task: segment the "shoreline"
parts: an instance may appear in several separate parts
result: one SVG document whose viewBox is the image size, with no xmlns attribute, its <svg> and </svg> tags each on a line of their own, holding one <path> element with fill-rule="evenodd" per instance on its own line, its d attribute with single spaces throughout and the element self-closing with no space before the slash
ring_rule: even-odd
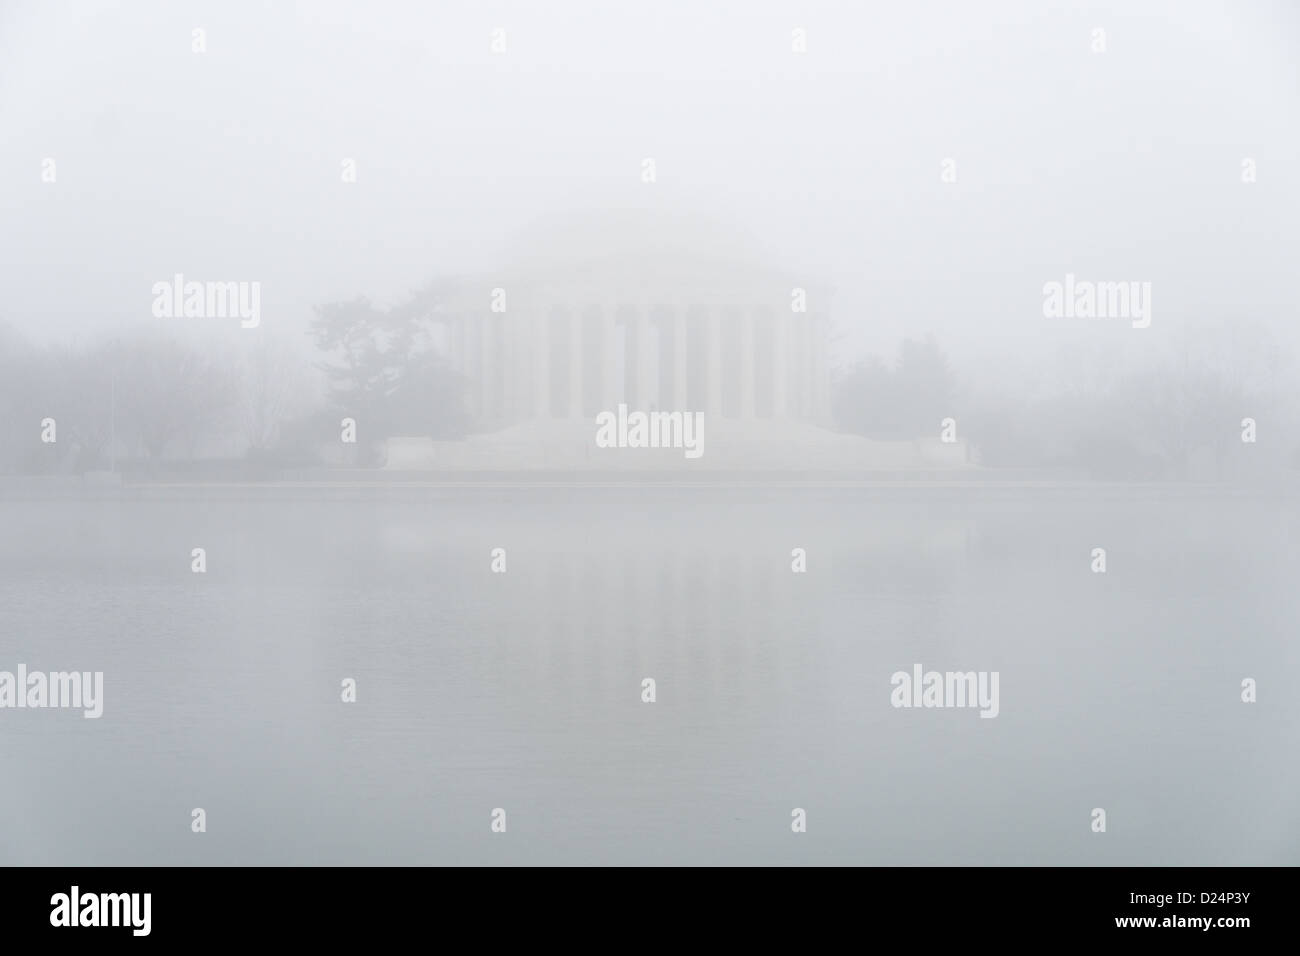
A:
<svg viewBox="0 0 1300 956">
<path fill-rule="evenodd" d="M 135 476 L 0 476 L 0 501 L 41 499 L 142 500 L 184 497 L 188 494 L 210 497 L 264 493 L 269 498 L 298 493 L 309 498 L 350 492 L 354 498 L 379 497 L 406 492 L 422 495 L 438 491 L 466 494 L 477 492 L 605 491 L 758 492 L 795 493 L 802 491 L 857 492 L 897 495 L 913 492 L 940 497 L 945 491 L 965 497 L 1071 496 L 1141 498 L 1287 499 L 1300 497 L 1300 481 L 1281 479 L 1247 482 L 1169 481 L 1107 481 L 1019 474 L 913 473 L 884 472 L 870 476 L 827 473 L 705 473 L 688 479 L 657 473 L 531 473 L 365 472 L 338 470 L 252 480 L 245 477 L 185 476 L 170 475 L 152 479 Z"/>
</svg>

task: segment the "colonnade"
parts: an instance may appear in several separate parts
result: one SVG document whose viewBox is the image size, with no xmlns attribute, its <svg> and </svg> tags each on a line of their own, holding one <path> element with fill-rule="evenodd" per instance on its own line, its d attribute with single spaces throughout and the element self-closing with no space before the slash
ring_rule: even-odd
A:
<svg viewBox="0 0 1300 956">
<path fill-rule="evenodd" d="M 823 423 L 830 417 L 826 322 L 823 316 L 809 313 L 784 313 L 770 308 L 593 306 L 584 308 L 555 307 L 545 315 L 487 312 L 444 315 L 447 351 L 467 382 L 469 411 L 484 424 L 507 424 L 532 418 L 589 419 L 622 403 L 639 410 L 702 411 L 709 416 L 736 420 L 786 418 Z"/>
</svg>

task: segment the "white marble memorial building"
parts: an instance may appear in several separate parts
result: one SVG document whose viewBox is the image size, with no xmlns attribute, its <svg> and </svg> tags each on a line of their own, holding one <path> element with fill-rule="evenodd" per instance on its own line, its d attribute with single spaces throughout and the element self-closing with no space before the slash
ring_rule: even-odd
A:
<svg viewBox="0 0 1300 956">
<path fill-rule="evenodd" d="M 611 297 L 595 301 L 581 299 L 582 289 L 554 290 L 512 284 L 501 287 L 506 311 L 472 310 L 447 314 L 445 348 L 465 380 L 467 406 L 473 418 L 488 430 L 540 418 L 591 421 L 598 413 L 623 403 L 636 410 L 703 411 L 711 420 L 792 419 L 824 425 L 829 419 L 829 385 L 824 315 L 789 311 L 790 289 L 772 287 L 767 298 L 745 303 L 745 289 L 696 290 L 671 297 L 660 292 L 642 299 Z M 774 304 L 784 291 L 785 311 Z M 485 302 L 491 297 L 491 289 L 482 289 Z"/>
<path fill-rule="evenodd" d="M 913 442 L 900 449 L 830 431 L 829 289 L 814 279 L 773 268 L 744 242 L 692 217 L 642 210 L 568 220 L 524 235 L 510 265 L 493 274 L 460 281 L 435 314 L 439 346 L 461 377 L 475 433 L 464 441 L 390 440 L 388 468 L 478 470 L 695 468 L 776 469 L 906 467 L 917 457 Z M 684 463 L 681 454 L 656 454 L 664 449 L 603 449 L 596 446 L 595 418 L 622 405 L 631 411 L 703 413 L 706 451 L 700 460 Z"/>
</svg>

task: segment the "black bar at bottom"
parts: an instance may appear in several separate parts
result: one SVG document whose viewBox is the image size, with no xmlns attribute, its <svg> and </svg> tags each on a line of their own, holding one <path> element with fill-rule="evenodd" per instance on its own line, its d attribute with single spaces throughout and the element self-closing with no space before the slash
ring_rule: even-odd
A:
<svg viewBox="0 0 1300 956">
<path fill-rule="evenodd" d="M 326 943 L 402 941 L 424 929 L 461 927 L 483 942 L 519 931 L 541 944 L 547 936 L 614 944 L 621 927 L 627 944 L 649 940 L 675 924 L 769 940 L 785 926 L 795 935 L 820 936 L 844 931 L 857 938 L 888 928 L 920 932 L 927 942 L 946 939 L 1002 941 L 1130 936 L 1138 944 L 1204 938 L 1226 943 L 1257 933 L 1286 935 L 1293 870 L 1268 868 L 840 868 L 787 870 L 731 869 L 723 879 L 703 872 L 624 869 L 595 877 L 579 868 L 543 877 L 527 868 L 505 871 L 404 868 L 239 868 L 41 868 L 0 870 L 0 913 L 6 942 L 98 942 L 237 943 L 286 941 Z"/>
</svg>

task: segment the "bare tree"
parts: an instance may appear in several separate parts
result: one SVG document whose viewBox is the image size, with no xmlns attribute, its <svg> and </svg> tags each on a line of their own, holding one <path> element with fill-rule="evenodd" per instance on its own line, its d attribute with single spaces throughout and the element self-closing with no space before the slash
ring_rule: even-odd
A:
<svg viewBox="0 0 1300 956">
<path fill-rule="evenodd" d="M 233 402 L 233 376 L 207 353 L 159 334 L 141 335 L 113 352 L 117 384 L 117 402 L 120 420 L 146 454 L 156 459 L 179 440 L 193 440 L 216 433 L 224 425 Z"/>
<path fill-rule="evenodd" d="M 303 383 L 307 373 L 306 366 L 284 342 L 261 335 L 240 355 L 237 370 L 239 425 L 251 453 L 264 453 L 274 446 L 285 421 L 297 411 L 298 397 L 304 392 Z"/>
</svg>

